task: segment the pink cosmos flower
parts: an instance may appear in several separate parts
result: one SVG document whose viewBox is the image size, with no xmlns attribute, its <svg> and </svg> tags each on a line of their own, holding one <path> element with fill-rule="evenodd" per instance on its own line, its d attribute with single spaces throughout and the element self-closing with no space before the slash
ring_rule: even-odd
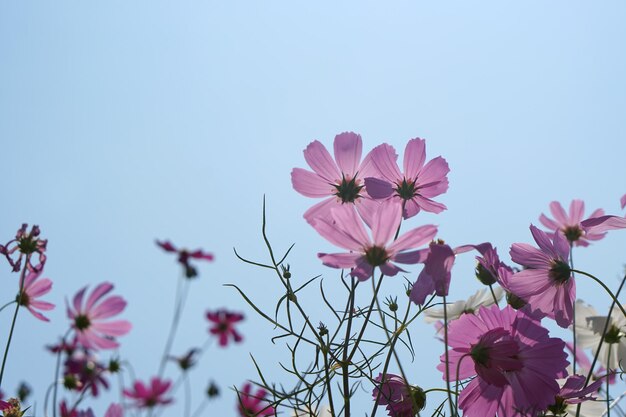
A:
<svg viewBox="0 0 626 417">
<path fill-rule="evenodd" d="M 374 380 L 379 383 L 374 388 L 372 394 L 375 401 L 377 401 L 377 405 L 386 405 L 389 417 L 413 417 L 424 408 L 426 400 L 425 392 L 420 388 L 411 386 L 400 376 L 390 373 L 386 373 L 384 383 L 379 385 L 382 379 L 382 373 Z"/>
<path fill-rule="evenodd" d="M 313 223 L 316 218 L 324 218 L 328 220 L 331 208 L 344 204 L 356 206 L 360 213 L 368 224 L 371 212 L 377 204 L 370 199 L 364 187 L 364 178 L 375 174 L 371 162 L 369 153 L 361 163 L 362 147 L 361 135 L 351 132 L 345 132 L 336 136 L 334 140 L 334 160 L 324 146 L 317 140 L 310 143 L 304 151 L 304 158 L 314 172 L 298 168 L 293 169 L 291 175 L 293 188 L 303 196 L 326 199 L 310 208 L 304 215 L 307 222 Z"/>
<path fill-rule="evenodd" d="M 97 397 L 100 391 L 100 387 L 108 390 L 109 384 L 105 377 L 107 369 L 103 364 L 99 362 L 95 356 L 87 352 L 75 352 L 67 358 L 64 364 L 64 369 L 63 373 L 64 377 L 71 377 L 74 384 L 74 389 L 81 391 L 88 388 L 93 397 Z"/>
<path fill-rule="evenodd" d="M 170 241 L 162 241 L 156 240 L 157 245 L 167 252 L 177 253 L 178 257 L 177 261 L 183 266 L 186 278 L 192 278 L 198 275 L 196 268 L 189 263 L 190 259 L 213 261 L 214 257 L 212 253 L 206 252 L 200 249 L 192 251 L 185 249 L 177 249 Z"/>
<path fill-rule="evenodd" d="M 404 204 L 403 217 L 407 219 L 414 216 L 421 210 L 429 212 L 438 213 L 446 209 L 445 205 L 431 200 L 435 197 L 446 192 L 448 188 L 447 174 L 449 170 L 446 160 L 439 156 L 433 159 L 424 165 L 426 157 L 425 152 L 425 139 L 415 138 L 407 143 L 404 155 L 404 175 L 400 171 L 397 164 L 397 155 L 393 147 L 385 143 L 374 148 L 370 154 L 372 162 L 378 173 L 377 177 L 369 177 L 365 179 L 365 184 L 368 194 L 374 199 L 394 199 Z"/>
<path fill-rule="evenodd" d="M 539 248 L 523 243 L 516 243 L 511 246 L 510 254 L 513 261 L 528 268 L 515 274 L 509 279 L 508 288 L 511 292 L 528 303 L 532 309 L 555 320 L 559 326 L 566 328 L 572 323 L 574 303 L 576 294 L 575 282 L 572 277 L 569 265 L 569 244 L 561 232 L 557 231 L 554 236 L 554 240 L 550 240 L 546 233 L 531 225 L 530 230 Z"/>
<path fill-rule="evenodd" d="M 21 306 L 26 307 L 37 319 L 44 321 L 49 321 L 49 319 L 37 310 L 48 311 L 52 310 L 55 306 L 54 304 L 37 299 L 51 291 L 52 282 L 49 278 L 38 279 L 42 273 L 42 269 L 37 272 L 31 271 L 24 278 L 22 293 L 17 297 L 17 301 Z"/>
<path fill-rule="evenodd" d="M 626 228 L 626 217 L 622 217 L 613 215 L 605 215 L 607 216 L 592 217 L 582 222 L 581 224 L 586 233 L 600 233 L 608 231 Z M 620 198 L 620 205 L 623 210 L 626 206 L 626 194 Z"/>
<path fill-rule="evenodd" d="M 427 296 L 434 293 L 439 296 L 447 296 L 451 279 L 451 271 L 455 258 L 455 254 L 452 248 L 447 244 L 432 242 L 424 262 L 424 266 L 411 290 L 410 296 L 410 300 L 419 305 L 423 305 L 425 303 Z"/>
<path fill-rule="evenodd" d="M 554 240 L 554 235 L 557 230 L 561 231 L 571 245 L 587 247 L 590 241 L 596 241 L 604 238 L 605 233 L 588 232 L 580 225 L 583 219 L 584 207 L 584 201 L 575 199 L 570 203 L 569 212 L 567 214 L 560 203 L 556 201 L 550 202 L 550 211 L 554 217 L 554 221 L 542 213 L 539 219 L 542 224 L 551 231 L 547 235 Z M 597 209 L 589 216 L 592 218 L 603 216 L 605 212 L 601 209 Z"/>
<path fill-rule="evenodd" d="M 208 320 L 213 323 L 208 332 L 219 337 L 219 345 L 222 347 L 228 346 L 228 342 L 231 337 L 235 343 L 241 343 L 244 337 L 235 329 L 235 324 L 243 320 L 245 316 L 241 313 L 230 312 L 224 309 L 220 309 L 216 311 L 209 311 L 205 314 Z"/>
<path fill-rule="evenodd" d="M 442 241 L 438 240 L 430 243 L 429 248 L 419 251 L 419 260 L 416 262 L 424 262 L 424 267 L 411 289 L 410 298 L 415 304 L 423 305 L 428 295 L 433 294 L 440 296 L 447 296 L 449 289 L 451 278 L 451 271 L 456 255 L 462 253 L 477 249 L 480 253 L 484 253 L 492 245 L 488 243 L 483 243 L 476 245 L 463 245 L 453 249 Z"/>
<path fill-rule="evenodd" d="M 39 238 L 40 232 L 40 228 L 36 225 L 32 226 L 31 231 L 27 232 L 28 225 L 25 222 L 17 232 L 15 238 L 4 245 L 0 245 L 0 254 L 5 255 L 14 272 L 18 272 L 21 268 L 21 262 L 23 257 L 27 258 L 25 267 L 32 272 L 37 272 L 42 270 L 45 264 L 46 258 L 45 252 L 47 244 L 47 240 Z M 34 266 L 30 257 L 36 253 L 39 255 L 39 264 Z M 15 261 L 10 256 L 16 252 L 20 252 L 18 257 Z"/>
<path fill-rule="evenodd" d="M 103 299 L 114 287 L 111 283 L 105 282 L 98 285 L 91 293 L 84 304 L 84 298 L 87 287 L 82 288 L 73 298 L 72 308 L 67 304 L 67 314 L 72 322 L 72 327 L 76 332 L 76 338 L 81 345 L 88 349 L 110 349 L 117 348 L 120 344 L 113 338 L 127 334 L 132 327 L 130 322 L 125 320 L 109 321 L 105 320 L 122 312 L 126 306 L 126 302 L 121 296 L 110 296 Z"/>
<path fill-rule="evenodd" d="M 546 329 L 541 326 L 540 321 L 508 306 L 501 310 L 496 306 L 481 308 L 476 315 L 467 314 L 450 323 L 448 342 L 450 347 L 448 368 L 450 381 L 457 380 L 461 381 L 475 376 L 459 394 L 459 405 L 466 417 L 480 417 L 491 416 L 508 417 L 520 415 L 533 415 L 551 405 L 560 388 L 555 379 L 563 374 L 568 363 L 564 349 L 564 342 L 557 338 L 550 338 Z M 446 378 L 445 354 L 440 357 L 441 363 L 437 366 Z"/>
<path fill-rule="evenodd" d="M 478 249 L 482 256 L 475 257 L 478 263 L 475 271 L 477 279 L 484 285 L 491 285 L 497 282 L 499 277 L 498 268 L 504 268 L 512 273 L 512 268 L 500 261 L 496 248 L 493 248 L 490 243 L 486 243 L 482 248 Z"/>
<path fill-rule="evenodd" d="M 268 393 L 263 389 L 259 388 L 255 394 L 252 394 L 252 383 L 245 383 L 241 391 L 237 391 L 238 397 L 238 410 L 240 417 L 256 417 L 271 416 L 275 414 L 274 408 L 269 404 L 265 398 Z"/>
<path fill-rule="evenodd" d="M 366 280 L 371 276 L 375 267 L 379 268 L 382 273 L 388 276 L 393 276 L 402 270 L 392 262 L 411 264 L 419 262 L 421 258 L 421 251 L 406 251 L 420 246 L 431 240 L 437 232 L 437 228 L 432 225 L 421 226 L 405 233 L 397 239 L 390 242 L 396 233 L 401 221 L 402 211 L 401 204 L 391 201 L 380 205 L 372 219 L 372 237 L 369 236 L 362 222 L 353 207 L 347 206 L 331 209 L 332 222 L 321 218 L 312 225 L 321 235 L 332 243 L 351 252 L 348 253 L 318 254 L 324 265 L 335 268 L 353 268 L 350 274 L 361 280 Z"/>
<path fill-rule="evenodd" d="M 171 381 L 167 380 L 163 380 L 158 377 L 153 377 L 148 385 L 139 380 L 136 380 L 133 385 L 133 389 L 124 389 L 123 392 L 124 396 L 135 401 L 135 406 L 139 408 L 151 408 L 160 405 L 166 405 L 173 402 L 173 398 L 165 398 L 167 392 L 171 386 Z"/>
</svg>

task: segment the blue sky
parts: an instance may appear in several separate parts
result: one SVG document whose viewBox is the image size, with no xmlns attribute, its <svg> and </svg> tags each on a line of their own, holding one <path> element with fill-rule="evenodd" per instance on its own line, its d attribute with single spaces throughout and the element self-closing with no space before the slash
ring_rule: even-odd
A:
<svg viewBox="0 0 626 417">
<path fill-rule="evenodd" d="M 211 377 L 226 391 L 209 415 L 234 415 L 234 395 L 225 388 L 255 377 L 250 351 L 277 381 L 284 377 L 276 363 L 288 352 L 283 344 L 271 345 L 272 328 L 257 318 L 225 283 L 236 283 L 270 309 L 282 292 L 274 277 L 235 260 L 232 247 L 257 260 L 265 256 L 260 235 L 262 197 L 266 195 L 270 236 L 279 251 L 296 242 L 290 261 L 299 281 L 322 273 L 329 288 L 339 289 L 337 273 L 322 266 L 314 254 L 334 249 L 305 223 L 301 216 L 313 202 L 292 190 L 289 175 L 292 167 L 306 167 L 301 151 L 315 138 L 330 147 L 335 134 L 352 130 L 362 135 L 365 151 L 385 141 L 402 150 L 408 138 L 426 137 L 428 158 L 442 155 L 451 166 L 449 192 L 440 199 L 450 209 L 439 216 L 418 216 L 412 224 L 438 223 L 441 237 L 452 244 L 492 241 L 505 255 L 511 243 L 532 241 L 528 229 L 553 200 L 585 199 L 589 211 L 598 207 L 619 214 L 618 198 L 625 193 L 626 115 L 626 5 L 620 1 L 434 2 L 232 2 L 178 1 L 43 2 L 29 1 L 0 4 L 0 169 L 3 193 L 0 238 L 8 241 L 22 222 L 39 224 L 50 245 L 46 275 L 55 281 L 48 299 L 58 305 L 47 325 L 21 313 L 6 378 L 9 388 L 23 378 L 32 381 L 40 402 L 53 376 L 53 358 L 41 349 L 66 330 L 64 300 L 82 286 L 108 280 L 130 302 L 124 316 L 135 323 L 132 333 L 122 339 L 122 355 L 135 363 L 136 373 L 145 379 L 155 372 L 169 321 L 178 268 L 171 256 L 162 255 L 153 242 L 156 237 L 215 252 L 217 262 L 201 266 L 201 277 L 193 285 L 174 352 L 203 343 L 207 336 L 204 311 L 222 306 L 246 312 L 245 343 L 227 350 L 212 349 L 193 378 L 195 402 Z M 575 253 L 577 264 L 615 284 L 625 261 L 626 233 L 616 232 L 592 247 Z M 435 365 L 441 348 L 429 327 L 420 323 L 414 331 L 419 333 L 421 358 L 408 366 L 418 384 L 426 387 L 441 383 Z M 450 298 L 460 298 L 479 287 L 471 276 L 473 256 L 457 260 Z M 595 285 L 578 280 L 581 293 L 598 307 L 609 305 Z M 6 267 L 4 298 L 12 298 L 15 280 Z M 0 332 L 7 332 L 10 313 L 0 315 Z M 309 302 L 315 315 L 319 295 L 311 290 Z"/>
</svg>

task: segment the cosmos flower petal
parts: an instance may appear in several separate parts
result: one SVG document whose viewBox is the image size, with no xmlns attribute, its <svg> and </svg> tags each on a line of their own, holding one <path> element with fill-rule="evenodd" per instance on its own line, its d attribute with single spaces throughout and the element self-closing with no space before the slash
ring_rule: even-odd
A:
<svg viewBox="0 0 626 417">
<path fill-rule="evenodd" d="M 564 209 L 560 203 L 556 201 L 552 201 L 549 206 L 550 210 L 556 221 L 562 224 L 567 224 L 568 220 L 567 215 Z"/>
<path fill-rule="evenodd" d="M 399 272 L 407 272 L 395 265 L 389 262 L 387 262 L 384 264 L 379 266 L 380 269 L 383 274 L 387 276 L 394 276 Z"/>
<path fill-rule="evenodd" d="M 322 261 L 324 265 L 335 268 L 342 269 L 348 268 L 352 268 L 356 266 L 358 260 L 364 256 L 359 253 L 337 253 L 329 254 L 321 253 L 317 255 Z"/>
<path fill-rule="evenodd" d="M 104 296 L 113 289 L 113 284 L 107 282 L 103 282 L 96 287 L 88 298 L 85 308 L 87 310 L 91 310 L 95 304 L 97 302 Z"/>
<path fill-rule="evenodd" d="M 413 179 L 417 178 L 424 164 L 426 158 L 425 145 L 425 140 L 420 138 L 415 138 L 410 140 L 409 140 L 405 148 L 403 163 L 403 167 L 406 178 Z"/>
<path fill-rule="evenodd" d="M 388 248 L 390 252 L 398 252 L 403 251 L 421 246 L 433 240 L 438 230 L 436 226 L 432 225 L 424 225 L 406 232 L 393 242 Z M 400 263 L 406 263 L 405 261 Z"/>
<path fill-rule="evenodd" d="M 341 205 L 343 206 L 336 207 L 331 210 L 332 219 L 335 220 L 335 227 L 345 235 L 350 237 L 362 247 L 370 243 L 370 238 L 363 224 L 363 223 L 356 210 L 353 205 Z"/>
<path fill-rule="evenodd" d="M 391 197 L 393 193 L 393 188 L 392 183 L 385 180 L 373 177 L 369 177 L 364 180 L 365 185 L 368 195 L 375 199 L 385 199 Z"/>
<path fill-rule="evenodd" d="M 326 182 L 323 178 L 316 174 L 300 168 L 293 168 L 291 175 L 292 185 L 295 190 L 304 196 L 316 198 L 319 197 L 327 197 L 333 193 L 333 185 Z"/>
<path fill-rule="evenodd" d="M 119 296 L 111 296 L 104 300 L 98 305 L 91 308 L 91 312 L 90 317 L 93 319 L 105 319 L 113 316 L 118 314 L 123 311 L 127 304 L 123 298 Z"/>
<path fill-rule="evenodd" d="M 439 156 L 429 161 L 423 168 L 420 173 L 418 178 L 420 189 L 420 194 L 421 194 L 427 197 L 434 197 L 448 190 L 448 181 L 446 177 L 450 170 L 448 165 L 445 159 Z M 429 187 L 433 190 L 428 191 Z"/>
<path fill-rule="evenodd" d="M 545 278 L 547 273 L 545 270 L 527 269 L 514 274 L 508 285 L 511 292 L 521 298 L 526 299 L 531 295 L 544 292 L 551 287 L 551 282 Z"/>
<path fill-rule="evenodd" d="M 334 183 L 340 180 L 342 176 L 337 167 L 330 154 L 324 146 L 317 140 L 310 143 L 304 151 L 304 156 L 306 161 L 313 171 L 329 183 Z"/>
<path fill-rule="evenodd" d="M 572 222 L 579 223 L 582 221 L 584 212 L 585 205 L 583 200 L 575 199 L 570 203 L 569 212 L 569 220 Z"/>
<path fill-rule="evenodd" d="M 318 220 L 313 226 L 320 235 L 335 245 L 348 250 L 359 252 L 361 252 L 361 248 L 363 247 L 363 243 L 357 240 L 352 236 L 337 228 L 335 224 L 330 223 L 324 220 Z"/>
<path fill-rule="evenodd" d="M 117 321 L 101 322 L 96 322 L 92 324 L 93 330 L 107 334 L 113 336 L 122 336 L 128 333 L 132 328 L 132 324 L 125 320 L 121 320 Z"/>
<path fill-rule="evenodd" d="M 626 218 L 617 216 L 607 215 L 595 218 L 591 218 L 581 222 L 581 224 L 587 233 L 600 233 L 608 231 L 626 228 Z"/>
<path fill-rule="evenodd" d="M 397 161 L 398 157 L 395 150 L 391 145 L 385 143 L 376 147 L 371 151 L 372 161 L 382 179 L 390 183 L 398 183 L 402 181 L 403 177 L 398 168 Z"/>
<path fill-rule="evenodd" d="M 334 140 L 334 153 L 336 162 L 339 167 L 340 171 L 351 178 L 355 176 L 362 154 L 362 143 L 361 136 L 353 132 L 345 132 L 336 136 Z"/>
<path fill-rule="evenodd" d="M 389 201 L 380 205 L 379 209 L 374 218 L 374 222 L 372 225 L 373 242 L 375 246 L 384 247 L 388 241 L 389 242 L 397 231 L 402 219 L 402 208 L 400 204 L 393 201 Z"/>
<path fill-rule="evenodd" d="M 420 196 L 421 195 L 416 195 L 413 199 L 420 207 L 422 210 L 433 213 L 437 214 L 447 209 L 447 208 L 444 204 L 436 202 L 428 198 Z"/>
</svg>

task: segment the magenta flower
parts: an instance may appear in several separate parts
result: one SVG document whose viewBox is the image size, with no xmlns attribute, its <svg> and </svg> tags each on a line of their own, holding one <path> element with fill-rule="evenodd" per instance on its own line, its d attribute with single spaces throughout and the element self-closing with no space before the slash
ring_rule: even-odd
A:
<svg viewBox="0 0 626 417">
<path fill-rule="evenodd" d="M 475 257 L 478 263 L 475 271 L 477 279 L 484 285 L 491 285 L 497 282 L 499 277 L 498 268 L 504 268 L 512 273 L 512 270 L 509 266 L 500 261 L 496 248 L 493 248 L 491 244 L 486 243 L 483 248 L 478 249 L 482 256 Z"/>
<path fill-rule="evenodd" d="M 311 142 L 304 151 L 304 158 L 314 172 L 298 168 L 293 169 L 291 175 L 293 188 L 303 196 L 326 199 L 310 208 L 303 216 L 311 224 L 318 218 L 329 219 L 331 208 L 344 204 L 355 205 L 368 224 L 371 213 L 377 204 L 370 199 L 364 188 L 364 178 L 374 174 L 369 154 L 361 162 L 362 148 L 362 141 L 360 135 L 352 132 L 345 132 L 336 136 L 334 140 L 334 160 L 324 146 L 318 141 Z"/>
<path fill-rule="evenodd" d="M 209 333 L 218 336 L 219 344 L 222 347 L 228 346 L 228 342 L 231 337 L 235 343 L 239 343 L 243 341 L 243 337 L 235 328 L 235 324 L 243 320 L 244 319 L 244 315 L 240 313 L 230 312 L 224 309 L 220 309 L 216 311 L 208 311 L 206 314 L 206 318 L 213 324 L 209 329 Z"/>
<path fill-rule="evenodd" d="M 116 348 L 120 345 L 114 338 L 124 335 L 131 330 L 131 323 L 125 320 L 109 321 L 105 320 L 122 312 L 126 306 L 126 302 L 121 296 L 110 296 L 103 299 L 114 287 L 111 283 L 105 282 L 98 285 L 91 293 L 84 304 L 84 298 L 87 287 L 82 288 L 73 298 L 73 308 L 67 305 L 67 314 L 72 322 L 72 327 L 75 331 L 78 342 L 87 349 L 111 349 Z"/>
<path fill-rule="evenodd" d="M 424 267 L 412 287 L 409 298 L 416 304 L 423 305 L 428 295 L 433 294 L 440 296 L 447 296 L 449 289 L 451 278 L 451 271 L 456 255 L 462 253 L 472 250 L 476 250 L 483 254 L 491 247 L 491 243 L 483 243 L 476 245 L 471 244 L 459 246 L 453 249 L 442 241 L 440 240 L 430 242 L 429 248 L 419 251 L 419 258 L 418 262 L 424 263 Z"/>
<path fill-rule="evenodd" d="M 459 406 L 467 417 L 500 416 L 533 415 L 551 405 L 560 388 L 556 380 L 564 372 L 567 364 L 564 342 L 557 338 L 550 338 L 546 329 L 541 326 L 540 321 L 508 306 L 501 310 L 495 305 L 491 307 L 483 307 L 475 315 L 467 314 L 449 324 L 449 381 L 462 380 L 474 377 L 459 394 Z M 440 357 L 441 363 L 437 366 L 446 378 L 445 354 Z"/>
<path fill-rule="evenodd" d="M 176 362 L 182 371 L 186 371 L 196 365 L 198 358 L 196 357 L 200 354 L 201 350 L 196 348 L 191 348 L 185 355 L 179 356 L 169 356 L 168 359 Z"/>
<path fill-rule="evenodd" d="M 368 194 L 374 199 L 392 199 L 402 202 L 404 208 L 403 215 L 406 220 L 415 215 L 421 210 L 429 212 L 438 213 L 446 209 L 445 205 L 431 200 L 435 197 L 446 192 L 448 188 L 447 174 L 449 170 L 447 162 L 440 156 L 433 159 L 425 165 L 425 139 L 415 138 L 407 143 L 404 155 L 404 175 L 400 171 L 397 164 L 397 156 L 395 150 L 391 145 L 385 144 L 380 145 L 372 150 L 371 155 L 372 164 L 376 168 L 378 176 L 365 178 L 365 184 Z"/>
<path fill-rule="evenodd" d="M 48 311 L 52 310 L 55 306 L 54 304 L 37 299 L 51 291 L 52 282 L 49 278 L 38 279 L 42 273 L 42 269 L 37 272 L 31 271 L 25 276 L 21 295 L 18 295 L 16 300 L 21 306 L 25 307 L 37 318 L 43 321 L 49 321 L 49 319 L 37 310 Z"/>
<path fill-rule="evenodd" d="M 411 290 L 410 298 L 415 304 L 423 305 L 428 295 L 433 294 L 440 296 L 447 296 L 451 279 L 451 271 L 455 258 L 455 254 L 453 250 L 449 245 L 435 242 L 432 242 L 429 249 L 424 262 L 424 267 L 418 277 Z"/>
<path fill-rule="evenodd" d="M 104 377 L 107 369 L 103 364 L 99 362 L 95 356 L 87 352 L 75 352 L 67 358 L 64 364 L 64 369 L 63 373 L 66 378 L 71 378 L 73 385 L 73 389 L 80 391 L 83 389 L 89 389 L 92 396 L 97 397 L 100 391 L 100 387 L 107 389 L 109 388 L 109 383 Z"/>
<path fill-rule="evenodd" d="M 324 265 L 335 268 L 352 268 L 351 275 L 361 280 L 366 280 L 371 276 L 375 267 L 379 268 L 382 273 L 388 276 L 393 276 L 402 270 L 393 263 L 413 264 L 419 262 L 421 258 L 421 251 L 406 251 L 420 246 L 431 240 L 437 232 L 437 228 L 432 225 L 422 226 L 409 231 L 390 243 L 397 231 L 401 221 L 402 209 L 399 203 L 391 201 L 380 205 L 372 219 L 372 237 L 369 236 L 362 222 L 353 207 L 348 206 L 340 207 L 331 210 L 332 220 L 319 219 L 312 225 L 321 235 L 332 243 L 351 252 L 348 253 L 318 254 Z"/>
<path fill-rule="evenodd" d="M 177 253 L 178 257 L 177 261 L 183 266 L 186 278 L 192 278 L 198 275 L 197 270 L 194 266 L 190 264 L 190 259 L 213 261 L 214 257 L 212 253 L 206 252 L 200 249 L 192 251 L 185 249 L 177 249 L 170 241 L 162 241 L 156 240 L 157 245 L 167 252 Z"/>
<path fill-rule="evenodd" d="M 136 380 L 133 385 L 133 389 L 124 389 L 123 393 L 125 397 L 135 401 L 135 406 L 139 408 L 151 408 L 160 405 L 166 405 L 173 402 L 173 398 L 165 398 L 167 392 L 171 386 L 171 381 L 167 380 L 163 380 L 157 377 L 153 377 L 148 385 L 139 380 Z"/>
<path fill-rule="evenodd" d="M 424 408 L 426 400 L 425 392 L 419 387 L 410 386 L 402 377 L 391 373 L 386 373 L 384 383 L 375 386 L 372 393 L 374 400 L 377 401 L 377 405 L 386 405 L 389 417 L 413 417 Z M 380 383 L 382 379 L 382 373 L 374 380 Z"/>
<path fill-rule="evenodd" d="M 548 411 L 552 412 L 554 416 L 569 415 L 572 411 L 574 416 L 576 414 L 575 407 L 568 410 L 568 406 L 576 405 L 586 401 L 595 400 L 593 394 L 597 393 L 603 381 L 601 379 L 589 384 L 585 389 L 584 385 L 586 380 L 586 377 L 579 375 L 572 375 L 567 378 L 557 395 L 556 395 L 553 403 L 548 407 Z"/>
<path fill-rule="evenodd" d="M 263 389 L 259 388 L 255 394 L 252 394 L 252 384 L 248 383 L 245 383 L 241 391 L 237 391 L 238 397 L 238 410 L 240 417 L 256 417 L 271 416 L 275 414 L 274 408 L 269 404 L 265 398 L 268 393 Z"/>
<path fill-rule="evenodd" d="M 600 233 L 608 231 L 626 228 L 626 217 L 622 217 L 613 215 L 604 215 L 606 216 L 592 217 L 582 222 L 581 225 L 586 232 L 587 233 Z M 623 210 L 626 206 L 626 194 L 620 198 L 620 205 Z"/>
<path fill-rule="evenodd" d="M 567 213 L 559 202 L 554 201 L 550 203 L 550 210 L 555 219 L 553 220 L 542 214 L 539 219 L 542 224 L 551 231 L 546 234 L 553 240 L 556 231 L 560 230 L 571 245 L 587 247 L 590 241 L 596 241 L 602 239 L 606 233 L 586 232 L 581 225 L 584 213 L 584 201 L 580 200 L 572 200 L 569 209 L 569 213 Z M 604 215 L 603 209 L 596 209 L 590 216 L 590 219 Z"/>
<path fill-rule="evenodd" d="M 46 258 L 45 252 L 47 244 L 47 240 L 39 238 L 40 230 L 37 225 L 32 226 L 31 231 L 27 232 L 28 225 L 25 222 L 17 232 L 15 238 L 4 245 L 0 245 L 0 254 L 5 255 L 14 272 L 18 272 L 21 268 L 22 257 L 26 257 L 25 266 L 30 272 L 38 272 L 42 270 L 45 264 Z M 39 265 L 33 265 L 32 261 L 32 257 L 37 252 L 39 260 Z M 20 252 L 16 260 L 11 257 L 16 252 Z"/>
<path fill-rule="evenodd" d="M 576 293 L 575 281 L 572 277 L 569 265 L 569 244 L 561 232 L 557 231 L 552 241 L 546 233 L 531 225 L 530 230 L 539 248 L 523 243 L 516 243 L 511 246 L 510 254 L 513 261 L 528 268 L 515 274 L 509 279 L 508 288 L 511 292 L 528 303 L 532 309 L 555 320 L 559 326 L 566 328 L 572 323 L 573 315 L 573 309 Z"/>
</svg>

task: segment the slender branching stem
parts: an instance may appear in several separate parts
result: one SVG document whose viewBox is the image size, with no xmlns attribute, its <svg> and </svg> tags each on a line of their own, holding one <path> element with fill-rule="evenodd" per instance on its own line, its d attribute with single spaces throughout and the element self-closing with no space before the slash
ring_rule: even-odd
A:
<svg viewBox="0 0 626 417">
<path fill-rule="evenodd" d="M 6 362 L 14 330 L 16 324 L 17 316 L 19 311 L 20 303 L 16 301 L 16 306 L 13 317 L 4 353 L 2 363 L 0 370 L 0 389 L 2 386 L 2 382 L 4 374 Z M 20 274 L 19 286 L 18 299 L 22 300 L 21 299 L 24 286 L 25 274 L 30 261 L 30 254 L 27 254 L 25 262 L 23 268 Z"/>
</svg>

